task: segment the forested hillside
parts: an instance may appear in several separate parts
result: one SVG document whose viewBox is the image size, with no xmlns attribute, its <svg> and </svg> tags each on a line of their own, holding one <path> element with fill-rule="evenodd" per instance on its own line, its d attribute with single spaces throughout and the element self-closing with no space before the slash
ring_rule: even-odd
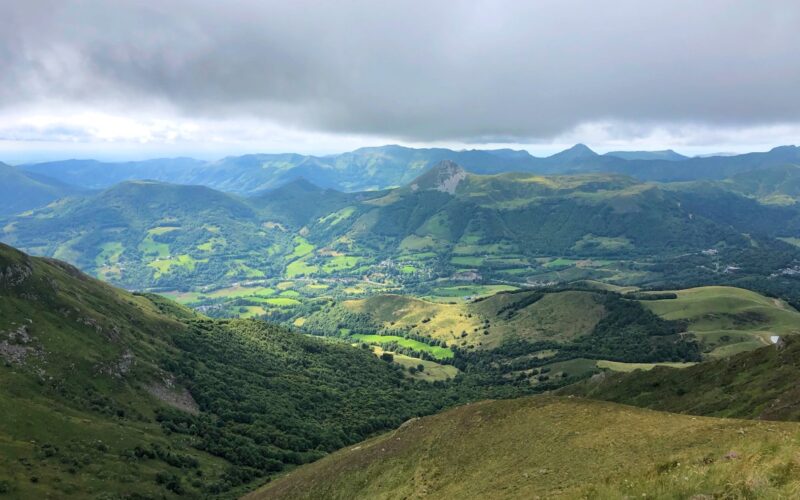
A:
<svg viewBox="0 0 800 500">
<path fill-rule="evenodd" d="M 661 367 L 645 372 L 622 374 L 605 373 L 594 378 L 563 390 L 564 394 L 572 394 L 661 410 L 699 415 L 774 420 L 800 420 L 800 394 L 797 389 L 796 382 L 800 368 L 800 339 L 793 337 L 784 337 L 778 344 L 715 361 L 679 370 Z"/>
<path fill-rule="evenodd" d="M 4 245 L 0 247 L 0 393 L 0 486 L 15 497 L 81 497 L 101 494 L 138 494 L 144 496 L 233 496 L 245 486 L 261 483 L 274 473 L 311 460 L 411 418 L 470 400 L 531 392 L 531 385 L 500 384 L 479 374 L 452 383 L 419 381 L 391 360 L 381 359 L 368 350 L 344 343 L 311 338 L 259 321 L 213 321 L 155 295 L 133 295 L 95 280 L 56 260 L 33 258 Z"/>
</svg>

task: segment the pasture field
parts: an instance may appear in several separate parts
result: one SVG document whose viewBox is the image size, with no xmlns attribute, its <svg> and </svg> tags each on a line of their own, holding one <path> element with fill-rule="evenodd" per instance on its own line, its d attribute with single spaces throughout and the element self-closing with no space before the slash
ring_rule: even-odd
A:
<svg viewBox="0 0 800 500">
<path fill-rule="evenodd" d="M 237 298 L 253 296 L 260 296 L 264 297 L 274 295 L 276 291 L 272 288 L 266 287 L 254 287 L 234 286 L 232 287 L 224 288 L 205 294 L 206 297 L 211 298 Z"/>
<path fill-rule="evenodd" d="M 546 373 L 552 378 L 556 378 L 564 376 L 571 377 L 583 377 L 588 375 L 597 370 L 596 361 L 582 358 L 573 359 L 549 364 L 544 367 L 550 370 Z"/>
<path fill-rule="evenodd" d="M 196 291 L 184 292 L 176 291 L 162 292 L 161 294 L 181 304 L 190 305 L 206 300 L 231 299 L 247 298 L 253 301 L 259 301 L 276 293 L 273 288 L 265 287 L 254 287 L 234 286 L 215 290 L 210 292 L 200 292 Z"/>
<path fill-rule="evenodd" d="M 236 260 L 230 265 L 230 269 L 226 273 L 226 277 L 262 278 L 266 276 L 264 271 L 249 266 L 240 260 Z"/>
<path fill-rule="evenodd" d="M 718 286 L 708 286 L 668 292 L 677 294 L 677 299 L 649 300 L 640 301 L 644 306 L 665 319 L 686 321 L 688 325 L 687 329 L 698 337 L 712 357 L 723 357 L 769 344 L 771 336 L 793 335 L 800 333 L 800 313 L 781 300 L 772 298 L 741 288 Z"/>
<path fill-rule="evenodd" d="M 196 259 L 186 253 L 172 258 L 159 259 L 148 263 L 148 266 L 155 269 L 155 277 L 157 278 L 169 272 L 174 267 L 183 267 L 189 271 L 193 271 L 198 263 L 203 263 L 208 262 L 208 259 Z"/>
<path fill-rule="evenodd" d="M 391 343 L 396 343 L 400 346 L 410 348 L 417 351 L 423 351 L 427 352 L 438 359 L 449 359 L 453 357 L 452 350 L 438 346 L 432 346 L 428 344 L 411 339 L 407 339 L 403 337 L 387 335 L 386 336 L 378 335 L 354 334 L 347 335 L 354 340 L 380 346 Z"/>
<path fill-rule="evenodd" d="M 578 261 L 576 260 L 559 257 L 551 260 L 548 260 L 542 264 L 546 268 L 550 268 L 567 267 L 574 266 Z"/>
<path fill-rule="evenodd" d="M 326 273 L 332 273 L 353 268 L 358 264 L 361 259 L 362 258 L 358 256 L 338 255 L 333 257 L 322 265 L 322 270 Z"/>
<path fill-rule="evenodd" d="M 289 258 L 299 258 L 305 256 L 309 254 L 316 248 L 313 244 L 309 243 L 306 239 L 300 236 L 296 236 L 294 239 L 295 246 L 291 255 L 289 255 Z"/>
<path fill-rule="evenodd" d="M 630 363 L 602 360 L 598 360 L 596 363 L 597 368 L 606 369 L 617 372 L 631 372 L 637 370 L 641 370 L 648 371 L 657 366 L 664 366 L 674 368 L 684 368 L 695 365 L 696 363 L 667 362 L 657 363 Z"/>
<path fill-rule="evenodd" d="M 197 249 L 201 251 L 210 253 L 219 250 L 223 248 L 227 245 L 227 240 L 223 237 L 216 236 L 211 238 L 207 241 L 201 244 L 197 245 Z"/>
<path fill-rule="evenodd" d="M 371 350 L 378 356 L 385 352 L 390 352 L 393 356 L 394 362 L 405 369 L 404 375 L 409 378 L 430 382 L 450 380 L 456 376 L 461 372 L 457 368 L 451 365 L 447 365 L 428 360 L 423 360 L 405 355 L 391 352 L 392 351 L 384 351 L 380 346 L 373 346 Z M 410 367 L 417 367 L 423 365 L 423 371 L 417 371 L 412 374 L 407 371 Z"/>
<path fill-rule="evenodd" d="M 318 222 L 326 224 L 330 226 L 334 226 L 344 221 L 349 218 L 355 213 L 356 207 L 348 206 L 321 218 L 318 219 Z"/>
<path fill-rule="evenodd" d="M 399 249 L 402 251 L 411 251 L 422 250 L 436 247 L 436 241 L 430 236 L 421 237 L 413 234 L 404 238 L 399 245 Z"/>
<path fill-rule="evenodd" d="M 800 238 L 794 237 L 784 237 L 780 238 L 777 238 L 783 241 L 792 245 L 800 247 Z"/>
<path fill-rule="evenodd" d="M 518 289 L 518 287 L 509 285 L 453 285 L 445 286 L 435 287 L 431 296 L 451 298 L 457 298 L 470 297 L 473 299 L 480 297 L 486 297 L 504 291 L 512 291 Z"/>
<path fill-rule="evenodd" d="M 267 311 L 263 307 L 259 306 L 238 306 L 233 309 L 237 316 L 243 319 L 248 319 L 257 317 L 265 315 Z"/>
<path fill-rule="evenodd" d="M 272 298 L 267 298 L 263 300 L 266 304 L 282 307 L 286 307 L 298 305 L 301 303 L 299 300 L 293 298 L 285 297 L 274 297 Z"/>
<path fill-rule="evenodd" d="M 310 275 L 319 271 L 319 267 L 315 265 L 307 263 L 304 259 L 299 259 L 294 261 L 287 265 L 286 269 L 285 274 L 287 278 L 294 278 L 300 276 Z"/>
<path fill-rule="evenodd" d="M 484 261 L 484 257 L 465 255 L 460 255 L 456 256 L 453 256 L 450 260 L 451 263 L 456 266 L 460 266 L 469 268 L 473 268 L 480 267 Z"/>
<path fill-rule="evenodd" d="M 124 250 L 124 248 L 121 242 L 112 241 L 101 244 L 101 251 L 96 258 L 95 262 L 98 267 L 117 264 L 120 256 Z"/>
</svg>

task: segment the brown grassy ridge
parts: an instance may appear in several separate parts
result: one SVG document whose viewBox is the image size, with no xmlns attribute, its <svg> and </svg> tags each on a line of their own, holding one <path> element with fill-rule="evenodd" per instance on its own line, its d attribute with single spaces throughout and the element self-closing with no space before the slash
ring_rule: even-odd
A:
<svg viewBox="0 0 800 500">
<path fill-rule="evenodd" d="M 792 498 L 800 494 L 800 425 L 795 423 L 765 422 L 685 416 L 578 398 L 539 396 L 513 400 L 489 401 L 463 406 L 440 414 L 407 422 L 399 429 L 332 454 L 315 463 L 300 468 L 244 498 L 251 500 L 274 498 L 306 499 L 525 498 L 692 498 L 770 498 Z"/>
</svg>

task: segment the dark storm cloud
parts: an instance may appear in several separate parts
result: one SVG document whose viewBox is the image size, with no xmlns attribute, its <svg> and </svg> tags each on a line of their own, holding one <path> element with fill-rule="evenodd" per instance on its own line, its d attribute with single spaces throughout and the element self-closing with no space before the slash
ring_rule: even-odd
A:
<svg viewBox="0 0 800 500">
<path fill-rule="evenodd" d="M 800 35 L 800 1 L 523 1 L 421 2 L 150 0 L 79 1 L 5 0 L 0 7 L 5 26 L 0 32 L 0 107 L 57 101 L 120 111 L 151 106 L 175 107 L 183 116 L 209 118 L 258 117 L 297 127 L 332 132 L 364 133 L 423 140 L 512 140 L 551 137 L 583 123 L 607 120 L 636 124 L 695 123 L 705 125 L 746 126 L 800 122 Z"/>
</svg>

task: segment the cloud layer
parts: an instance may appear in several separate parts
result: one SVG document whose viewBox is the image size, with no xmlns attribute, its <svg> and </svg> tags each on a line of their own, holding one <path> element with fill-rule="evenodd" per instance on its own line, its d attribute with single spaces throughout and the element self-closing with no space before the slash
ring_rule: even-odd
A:
<svg viewBox="0 0 800 500">
<path fill-rule="evenodd" d="M 288 128 L 336 134 L 372 135 L 409 141 L 518 142 L 546 141 L 601 124 L 615 124 L 614 136 L 638 137 L 674 127 L 690 130 L 792 127 L 800 122 L 800 36 L 800 4 L 796 1 L 570 0 L 530 2 L 510 1 L 357 1 L 143 0 L 6 0 L 0 7 L 5 26 L 0 36 L 0 115 L 22 116 L 48 109 L 50 114 L 101 113 L 125 117 L 146 115 L 176 122 L 159 130 L 195 130 L 180 122 L 269 123 Z"/>
</svg>

